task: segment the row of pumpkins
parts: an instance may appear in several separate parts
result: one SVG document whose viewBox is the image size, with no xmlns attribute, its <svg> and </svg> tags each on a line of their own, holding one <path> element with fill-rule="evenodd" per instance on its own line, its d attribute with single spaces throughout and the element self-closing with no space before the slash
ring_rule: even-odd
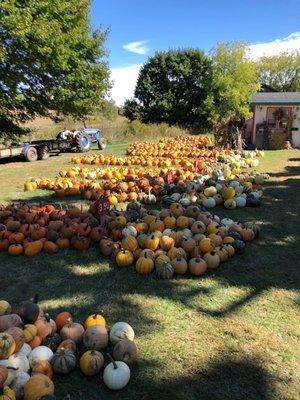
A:
<svg viewBox="0 0 300 400">
<path fill-rule="evenodd" d="M 67 311 L 62 311 L 53 319 L 39 307 L 35 298 L 30 301 L 24 302 L 13 310 L 10 304 L 4 300 L 0 300 L 0 400 L 12 400 L 16 399 L 35 400 L 46 400 L 55 399 L 53 378 L 54 374 L 67 375 L 78 366 L 85 376 L 99 376 L 103 369 L 103 381 L 110 390 L 119 390 L 125 387 L 129 381 L 131 373 L 130 366 L 137 361 L 138 350 L 134 340 L 135 334 L 133 329 L 127 322 L 117 322 L 109 329 L 103 315 L 99 313 L 88 316 L 83 324 L 73 321 L 72 315 Z"/>
</svg>

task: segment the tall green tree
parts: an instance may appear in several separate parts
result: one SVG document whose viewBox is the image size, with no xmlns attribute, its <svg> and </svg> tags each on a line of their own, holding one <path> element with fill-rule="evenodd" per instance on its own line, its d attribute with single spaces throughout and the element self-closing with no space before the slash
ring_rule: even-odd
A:
<svg viewBox="0 0 300 400">
<path fill-rule="evenodd" d="M 216 139 L 220 144 L 228 143 L 232 145 L 236 145 L 241 142 L 241 129 L 245 120 L 251 117 L 251 113 L 249 107 L 249 102 L 252 94 L 257 91 L 260 87 L 258 76 L 258 70 L 256 64 L 247 58 L 247 46 L 239 42 L 221 43 L 211 53 L 214 73 L 213 80 L 213 95 L 206 100 L 206 106 L 211 109 L 210 122 L 214 128 Z"/>
<path fill-rule="evenodd" d="M 124 107 L 124 114 L 133 115 L 137 112 L 139 113 L 143 122 L 155 122 L 153 123 L 165 122 L 170 124 L 191 125 L 202 125 L 206 123 L 207 119 L 207 111 L 204 107 L 204 103 L 210 92 L 210 88 L 212 77 L 212 62 L 203 52 L 197 49 L 185 49 L 181 50 L 171 50 L 156 53 L 142 68 L 140 72 L 135 90 L 135 99 L 139 103 L 132 101 L 127 101 Z"/>
<path fill-rule="evenodd" d="M 103 30 L 92 31 L 89 18 L 90 0 L 1 0 L 0 5 L 0 119 L 3 130 L 8 126 L 20 123 L 38 116 L 48 116 L 52 118 L 57 118 L 61 115 L 69 115 L 82 120 L 99 105 L 109 87 L 109 72 L 105 57 L 104 44 L 107 32 Z"/>
<path fill-rule="evenodd" d="M 263 84 L 265 84 L 271 87 L 277 91 L 283 92 L 288 91 L 286 92 L 300 91 L 300 50 L 292 53 L 283 53 L 279 55 L 264 57 L 260 58 L 258 62 L 260 81 Z"/>
</svg>

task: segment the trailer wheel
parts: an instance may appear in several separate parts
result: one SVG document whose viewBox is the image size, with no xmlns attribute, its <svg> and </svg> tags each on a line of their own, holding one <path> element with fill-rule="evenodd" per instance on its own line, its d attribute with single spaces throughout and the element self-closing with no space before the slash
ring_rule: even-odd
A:
<svg viewBox="0 0 300 400">
<path fill-rule="evenodd" d="M 30 162 L 33 162 L 37 160 L 38 158 L 38 153 L 36 148 L 32 146 L 30 146 L 26 151 L 25 156 L 26 160 Z"/>
<path fill-rule="evenodd" d="M 78 153 L 79 152 L 86 152 L 90 150 L 91 144 L 91 139 L 88 135 L 82 134 L 77 134 L 75 138 L 76 145 Z"/>
<path fill-rule="evenodd" d="M 106 149 L 107 145 L 107 143 L 106 139 L 102 138 L 101 137 L 98 141 L 98 147 L 101 151 L 102 150 Z"/>
<path fill-rule="evenodd" d="M 38 159 L 41 160 L 45 160 L 49 158 L 50 154 L 48 146 L 44 145 L 40 147 L 39 146 L 38 153 Z"/>
</svg>

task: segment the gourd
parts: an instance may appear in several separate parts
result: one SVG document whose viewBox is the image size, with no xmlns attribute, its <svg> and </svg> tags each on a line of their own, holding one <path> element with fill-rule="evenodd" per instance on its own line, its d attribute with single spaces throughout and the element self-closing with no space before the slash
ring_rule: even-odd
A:
<svg viewBox="0 0 300 400">
<path fill-rule="evenodd" d="M 98 325 L 93 325 L 95 326 L 88 327 L 83 336 L 83 342 L 86 348 L 90 350 L 100 350 L 104 348 L 108 345 L 108 333 L 106 328 L 102 326 Z"/>
<path fill-rule="evenodd" d="M 146 253 L 144 256 L 139 258 L 136 263 L 136 270 L 139 274 L 144 275 L 149 275 L 154 269 L 154 262 L 150 257 L 149 259 Z"/>
<path fill-rule="evenodd" d="M 73 322 L 74 321 L 70 320 L 67 325 L 66 325 L 61 329 L 60 334 L 62 340 L 71 339 L 75 341 L 75 343 L 78 343 L 82 341 L 83 336 L 84 332 L 84 328 L 81 324 Z"/>
<path fill-rule="evenodd" d="M 26 383 L 24 387 L 24 400 L 39 400 L 43 397 L 41 396 L 49 395 L 53 395 L 54 393 L 54 385 L 52 381 L 46 376 L 42 374 L 34 374 Z"/>
<path fill-rule="evenodd" d="M 127 339 L 123 339 L 116 344 L 113 351 L 113 358 L 117 361 L 122 361 L 129 365 L 133 364 L 137 360 L 137 356 L 138 352 L 136 344 L 132 341 Z"/>
<path fill-rule="evenodd" d="M 188 268 L 188 265 L 186 261 L 183 257 L 176 257 L 178 258 L 174 258 L 171 262 L 172 268 L 173 266 L 174 272 L 175 274 L 182 275 L 186 273 Z"/>
<path fill-rule="evenodd" d="M 123 339 L 134 340 L 134 338 L 135 334 L 133 329 L 128 323 L 124 322 L 118 322 L 113 325 L 113 326 L 110 331 L 109 335 L 110 341 L 114 344 L 118 343 L 119 341 Z"/>
<path fill-rule="evenodd" d="M 10 304 L 5 300 L 0 300 L 0 316 L 7 314 L 10 314 L 12 310 L 12 308 Z"/>
<path fill-rule="evenodd" d="M 62 348 L 70 350 L 74 352 L 75 353 L 77 348 L 76 345 L 75 341 L 74 341 L 71 339 L 67 339 L 65 340 L 64 340 L 59 344 L 58 349 Z"/>
<path fill-rule="evenodd" d="M 170 279 L 172 278 L 174 274 L 174 270 L 171 264 L 169 263 L 164 263 L 158 266 L 157 265 L 155 272 L 156 272 L 156 276 L 160 279 Z"/>
<path fill-rule="evenodd" d="M 219 255 L 215 252 L 214 251 L 209 253 L 204 254 L 203 258 L 206 263 L 208 268 L 214 269 L 218 267 L 220 263 L 220 259 Z"/>
<path fill-rule="evenodd" d="M 30 375 L 26 372 L 20 372 L 14 381 L 12 382 L 11 387 L 15 394 L 17 399 L 25 397 L 24 396 L 24 387 L 30 378 Z"/>
<path fill-rule="evenodd" d="M 67 374 L 71 372 L 76 366 L 76 358 L 73 352 L 69 350 L 65 349 L 59 349 L 53 356 L 51 360 L 51 364 L 55 373 L 62 374 Z"/>
<path fill-rule="evenodd" d="M 23 330 L 20 328 L 16 327 L 12 327 L 8 329 L 7 328 L 6 333 L 8 333 L 14 338 L 15 344 L 15 348 L 14 352 L 19 352 L 24 343 L 24 337 Z"/>
<path fill-rule="evenodd" d="M 49 361 L 43 360 L 41 360 L 34 365 L 32 369 L 32 375 L 39 373 L 48 376 L 51 380 L 53 376 L 53 370 L 52 366 Z"/>
<path fill-rule="evenodd" d="M 23 354 L 27 357 L 28 357 L 30 353 L 32 350 L 32 349 L 28 343 L 24 343 L 19 352 L 19 353 Z"/>
<path fill-rule="evenodd" d="M 87 351 L 81 356 L 80 361 L 80 368 L 83 373 L 88 376 L 92 376 L 97 374 L 103 367 L 104 363 L 104 358 L 102 354 L 98 351 L 94 350 L 90 350 L 88 351 Z"/>
<path fill-rule="evenodd" d="M 38 295 L 35 295 L 33 299 L 30 301 L 25 302 L 21 304 L 19 308 L 17 309 L 17 313 L 25 323 L 34 324 L 35 322 L 38 318 L 40 313 L 40 309 L 37 303 L 38 299 Z"/>
<path fill-rule="evenodd" d="M 132 265 L 134 261 L 134 257 L 132 253 L 128 250 L 123 249 L 117 253 L 116 258 L 116 262 L 118 266 L 123 267 L 127 267 Z"/>
<path fill-rule="evenodd" d="M 95 325 L 100 325 L 106 327 L 106 321 L 102 314 L 94 314 L 92 315 L 91 315 L 86 319 L 84 324 L 85 328 L 88 328 Z"/>
<path fill-rule="evenodd" d="M 56 316 L 55 321 L 56 325 L 58 330 L 61 330 L 69 321 L 72 317 L 72 316 L 69 312 L 65 311 L 61 312 Z"/>
<path fill-rule="evenodd" d="M 103 378 L 105 384 L 109 389 L 114 390 L 119 390 L 125 387 L 128 383 L 130 379 L 130 374 L 131 376 L 130 370 L 126 363 L 125 363 L 121 361 L 114 361 L 110 356 L 110 358 L 112 362 L 106 366 L 106 367 L 104 371 Z"/>
<path fill-rule="evenodd" d="M 206 261 L 199 257 L 197 257 L 195 258 L 190 259 L 188 266 L 189 270 L 190 271 L 192 275 L 199 276 L 203 275 L 206 271 L 207 270 L 207 266 Z"/>
<path fill-rule="evenodd" d="M 14 391 L 8 386 L 6 386 L 0 385 L 0 400 L 16 400 L 16 397 Z"/>
<path fill-rule="evenodd" d="M 14 368 L 18 369 L 18 372 L 28 372 L 30 368 L 29 362 L 27 356 L 21 353 L 15 353 L 9 357 L 9 362 L 10 360 Z"/>
<path fill-rule="evenodd" d="M 3 332 L 5 333 L 0 333 L 0 359 L 6 359 L 11 355 L 14 353 L 16 346 L 14 339 L 9 333 Z"/>
<path fill-rule="evenodd" d="M 50 361 L 53 356 L 53 354 L 52 350 L 45 346 L 39 346 L 34 349 L 33 349 L 28 358 L 29 358 L 29 362 L 31 367 L 34 367 L 35 364 L 43 360 Z"/>
<path fill-rule="evenodd" d="M 27 343 L 31 341 L 37 334 L 37 327 L 33 324 L 26 324 L 23 329 L 24 341 Z"/>
<path fill-rule="evenodd" d="M 15 327 L 21 327 L 23 324 L 21 319 L 19 315 L 15 314 L 10 314 L 8 315 L 4 315 L 0 316 L 0 332 L 3 332 L 11 327 L 17 326 Z"/>
</svg>

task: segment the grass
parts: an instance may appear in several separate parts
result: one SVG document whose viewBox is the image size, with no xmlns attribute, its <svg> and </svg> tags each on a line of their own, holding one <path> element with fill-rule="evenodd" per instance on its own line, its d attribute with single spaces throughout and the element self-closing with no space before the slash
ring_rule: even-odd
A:
<svg viewBox="0 0 300 400">
<path fill-rule="evenodd" d="M 248 246 L 245 254 L 235 257 L 202 279 L 178 278 L 166 282 L 158 281 L 153 277 L 144 278 L 134 274 L 132 269 L 117 269 L 110 266 L 108 260 L 102 258 L 97 248 L 81 254 L 72 249 L 52 256 L 41 255 L 32 259 L 10 257 L 6 254 L 0 253 L 0 296 L 16 304 L 38 292 L 41 296 L 41 306 L 53 314 L 65 308 L 70 309 L 80 322 L 99 306 L 103 308 L 110 325 L 119 320 L 126 320 L 134 327 L 140 355 L 139 363 L 132 368 L 132 378 L 127 388 L 117 393 L 112 393 L 106 389 L 99 378 L 86 378 L 76 371 L 67 377 L 55 377 L 56 392 L 61 400 L 70 394 L 70 399 L 121 399 L 224 400 L 295 400 L 299 398 L 299 316 L 299 280 L 300 154 L 299 150 L 267 152 L 258 169 L 270 173 L 270 179 L 266 186 L 263 205 L 259 208 L 227 211 L 222 208 L 215 209 L 216 213 L 223 216 L 228 215 L 237 220 L 256 220 L 262 227 L 261 239 Z M 0 202 L 18 198 L 27 199 L 30 194 L 21 192 L 23 181 L 30 176 L 53 176 L 60 168 L 68 165 L 70 155 L 64 154 L 45 162 L 27 164 L 20 162 L 0 165 Z M 106 151 L 122 153 L 125 145 L 119 144 Z"/>
</svg>

